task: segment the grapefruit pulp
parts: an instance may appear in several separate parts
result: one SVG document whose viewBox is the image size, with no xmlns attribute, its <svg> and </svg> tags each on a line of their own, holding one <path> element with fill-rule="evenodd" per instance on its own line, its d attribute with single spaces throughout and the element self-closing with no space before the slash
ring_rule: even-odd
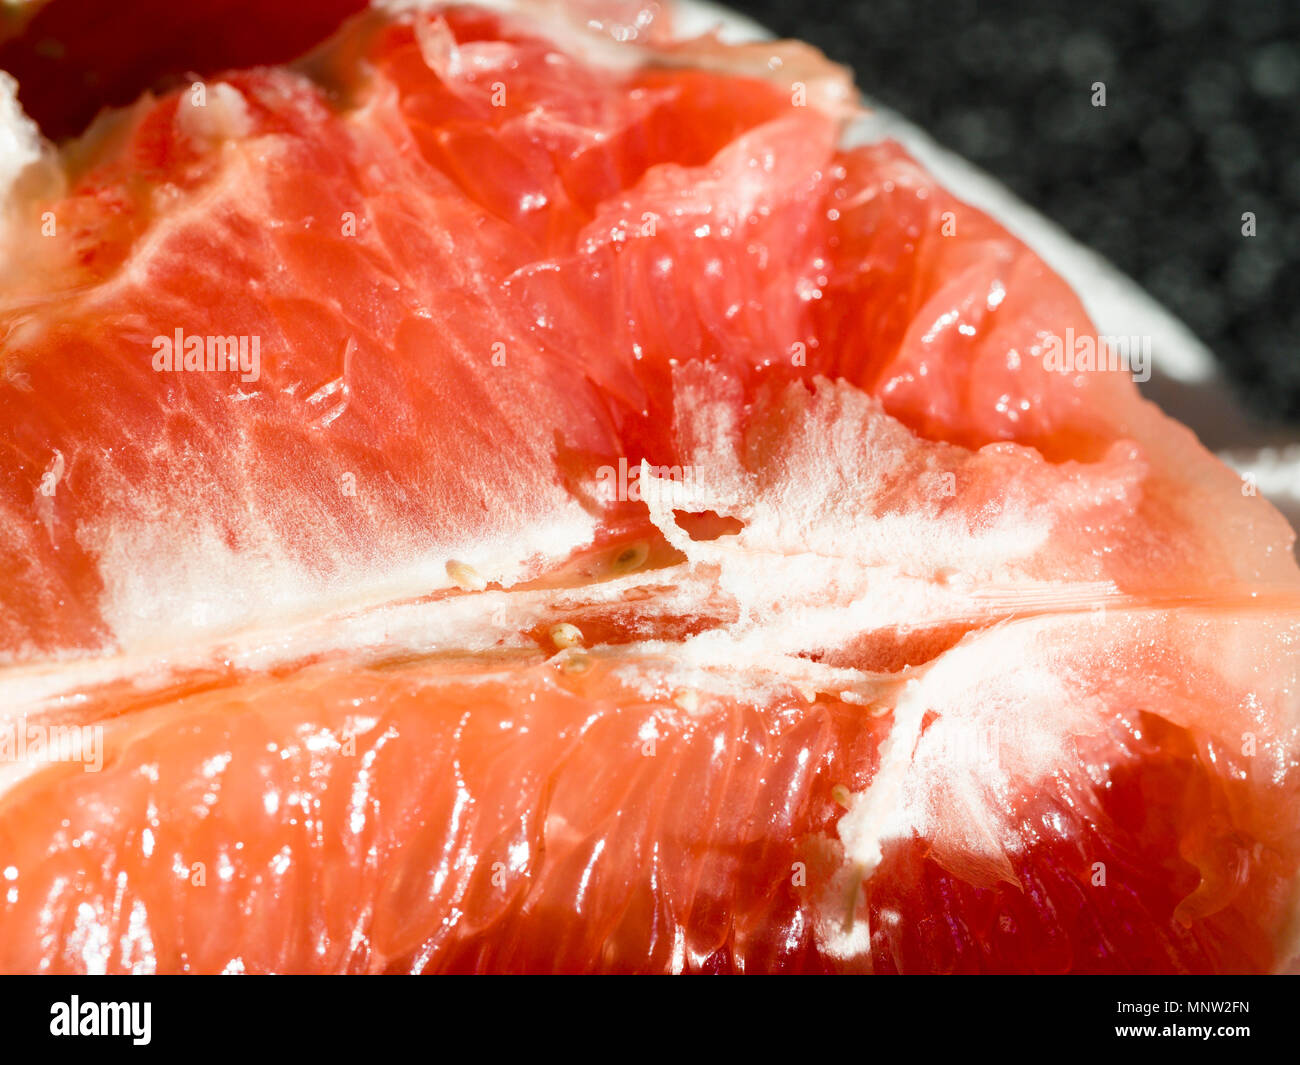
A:
<svg viewBox="0 0 1300 1065">
<path fill-rule="evenodd" d="M 8 193 L 0 316 L 0 685 L 4 689 L 0 771 L 0 969 L 11 972 L 773 971 L 1266 972 L 1291 962 L 1300 846 L 1300 582 L 1286 522 L 1139 393 L 1122 369 L 1049 366 L 1051 340 L 1094 333 L 1075 296 L 1020 242 L 942 189 L 895 144 L 840 147 L 854 108 L 846 75 L 803 46 L 679 40 L 640 3 L 585 3 L 577 23 L 549 4 L 507 14 L 465 6 L 361 14 L 302 63 L 235 68 L 143 97 L 58 149 L 37 150 Z"/>
</svg>

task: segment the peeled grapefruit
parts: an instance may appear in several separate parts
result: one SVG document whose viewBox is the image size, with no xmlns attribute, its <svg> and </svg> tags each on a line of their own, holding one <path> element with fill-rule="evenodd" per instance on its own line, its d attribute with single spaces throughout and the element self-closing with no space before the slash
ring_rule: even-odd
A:
<svg viewBox="0 0 1300 1065">
<path fill-rule="evenodd" d="M 1300 583 L 1288 525 L 1100 355 L 1062 371 L 1045 356 L 1055 342 L 1094 333 L 1075 296 L 1026 247 L 942 189 L 896 146 L 838 147 L 852 104 L 846 75 L 803 46 L 680 41 L 639 3 L 583 3 L 577 24 L 546 4 L 508 15 L 469 7 L 365 13 L 300 64 L 234 70 L 143 97 L 56 151 L 29 140 L 17 115 L 0 312 L 1 567 L 0 968 L 6 971 L 878 971 L 1266 971 L 1292 957 L 1300 833 Z"/>
</svg>

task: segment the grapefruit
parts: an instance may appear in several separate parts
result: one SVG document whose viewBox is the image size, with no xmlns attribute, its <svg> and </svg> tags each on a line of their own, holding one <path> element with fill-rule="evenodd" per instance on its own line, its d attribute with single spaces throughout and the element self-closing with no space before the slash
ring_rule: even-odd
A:
<svg viewBox="0 0 1300 1065">
<path fill-rule="evenodd" d="M 0 686 L 0 969 L 10 972 L 842 971 L 1267 972 L 1291 961 L 1300 852 L 1300 578 L 1286 521 L 1156 409 L 1104 355 L 1056 366 L 1061 340 L 1095 334 L 1075 296 L 1025 246 L 944 190 L 897 146 L 838 147 L 853 108 L 846 75 L 802 46 L 679 40 L 638 5 L 587 3 L 576 23 L 547 4 L 508 14 L 465 6 L 362 14 L 301 63 L 235 68 L 142 96 L 55 151 L 11 117 L 16 159 L 6 213 L 0 392 Z"/>
</svg>

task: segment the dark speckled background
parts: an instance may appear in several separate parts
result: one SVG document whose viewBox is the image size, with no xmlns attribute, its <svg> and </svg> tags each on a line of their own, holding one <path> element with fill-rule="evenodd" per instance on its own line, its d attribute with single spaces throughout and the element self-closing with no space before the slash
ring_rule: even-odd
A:
<svg viewBox="0 0 1300 1065">
<path fill-rule="evenodd" d="M 862 88 L 995 176 L 1025 200 L 1131 275 L 1192 328 L 1219 357 L 1239 391 L 1256 411 L 1300 421 L 1300 0 L 1118 0 L 1106 3 L 991 0 L 736 0 L 731 4 L 781 35 L 803 38 L 854 69 Z M 1241 215 L 1248 210 L 1256 215 L 1257 236 L 1243 238 Z M 1107 107 L 1091 106 L 1091 85 L 1106 83 Z"/>
</svg>

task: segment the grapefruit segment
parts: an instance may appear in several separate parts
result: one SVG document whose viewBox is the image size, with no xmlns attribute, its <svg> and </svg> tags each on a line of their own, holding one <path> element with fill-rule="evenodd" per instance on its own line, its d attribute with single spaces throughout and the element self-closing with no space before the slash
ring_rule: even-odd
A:
<svg viewBox="0 0 1300 1065">
<path fill-rule="evenodd" d="M 889 802 L 877 802 L 876 790 L 891 780 L 887 766 L 840 823 L 840 835 L 865 867 L 879 862 L 881 890 L 891 899 L 908 898 L 890 870 L 951 885 L 990 925 L 1023 923 L 1011 902 L 1024 892 L 1026 861 L 1063 885 L 1055 899 L 1057 925 L 1080 921 L 1068 968 L 1104 972 L 1124 956 L 1135 970 L 1253 970 L 1268 967 L 1261 950 L 1290 933 L 1297 778 L 1292 757 L 1298 721 L 1295 696 L 1297 617 L 1249 607 L 1236 610 L 1120 611 L 1101 623 L 1085 614 L 1020 621 L 969 638 L 931 668 L 904 701 L 911 715 L 895 715 L 907 741 L 894 749 L 906 770 Z M 872 903 L 876 933 L 911 972 L 939 965 L 905 919 L 896 921 L 891 904 Z M 1021 791 L 1013 781 L 1051 779 L 1050 790 Z M 879 839 L 902 841 L 882 850 Z"/>
<path fill-rule="evenodd" d="M 8 789 L 0 809 L 0 836 L 15 876 L 7 886 L 5 967 L 10 970 L 379 971 L 632 971 L 839 969 L 1230 970 L 1267 968 L 1288 919 L 1296 840 L 1294 650 L 1300 627 L 1252 612 L 1123 612 L 1101 631 L 1089 616 L 1025 620 L 977 635 L 903 683 L 880 677 L 872 689 L 837 693 L 833 672 L 790 679 L 754 669 L 743 692 L 731 671 L 688 668 L 660 652 L 593 653 L 584 669 L 566 659 L 420 662 L 375 669 L 338 664 L 181 695 L 146 709 L 104 708 L 104 771 L 54 764 Z M 1260 647 L 1291 666 L 1262 680 L 1255 655 Z M 846 889 L 845 872 L 870 873 L 858 901 Z"/>
<path fill-rule="evenodd" d="M 527 18 L 460 7 L 362 17 L 301 65 L 231 70 L 108 116 L 14 186 L 8 242 L 37 265 L 0 294 L 1 681 L 10 731 L 75 726 L 60 743 L 102 744 L 99 771 L 27 753 L 0 766 L 0 969 L 7 971 L 1257 971 L 1287 963 L 1295 910 L 1300 588 L 1289 527 L 1116 371 L 1051 369 L 1048 345 L 1092 330 L 1076 297 L 1023 245 L 942 189 L 894 144 L 843 148 L 844 76 L 805 48 L 677 41 L 639 5 L 583 4 L 591 30 L 565 29 L 545 4 Z"/>
<path fill-rule="evenodd" d="M 7 792 L 0 818 L 6 860 L 22 872 L 8 884 L 5 931 L 28 930 L 5 941 L 6 970 L 366 971 L 396 969 L 634 969 L 699 967 L 725 946 L 742 968 L 749 952 L 733 944 L 734 894 L 742 886 L 759 925 L 771 922 L 769 893 L 776 892 L 786 912 L 799 913 L 808 894 L 790 883 L 807 834 L 825 828 L 835 808 L 818 767 L 851 782 L 839 760 L 869 751 L 872 723 L 838 701 L 810 705 L 788 695 L 760 705 L 706 695 L 690 714 L 668 698 L 648 698 L 616 681 L 607 662 L 580 674 L 546 662 L 493 671 L 476 663 L 420 664 L 384 670 L 331 667 L 184 697 L 107 723 L 104 771 L 53 766 Z M 762 965 L 803 966 L 814 958 L 807 918 L 756 939 Z M 623 672 L 646 669 L 634 657 L 620 661 Z M 648 869 L 646 879 L 628 880 L 630 869 Z"/>
</svg>

